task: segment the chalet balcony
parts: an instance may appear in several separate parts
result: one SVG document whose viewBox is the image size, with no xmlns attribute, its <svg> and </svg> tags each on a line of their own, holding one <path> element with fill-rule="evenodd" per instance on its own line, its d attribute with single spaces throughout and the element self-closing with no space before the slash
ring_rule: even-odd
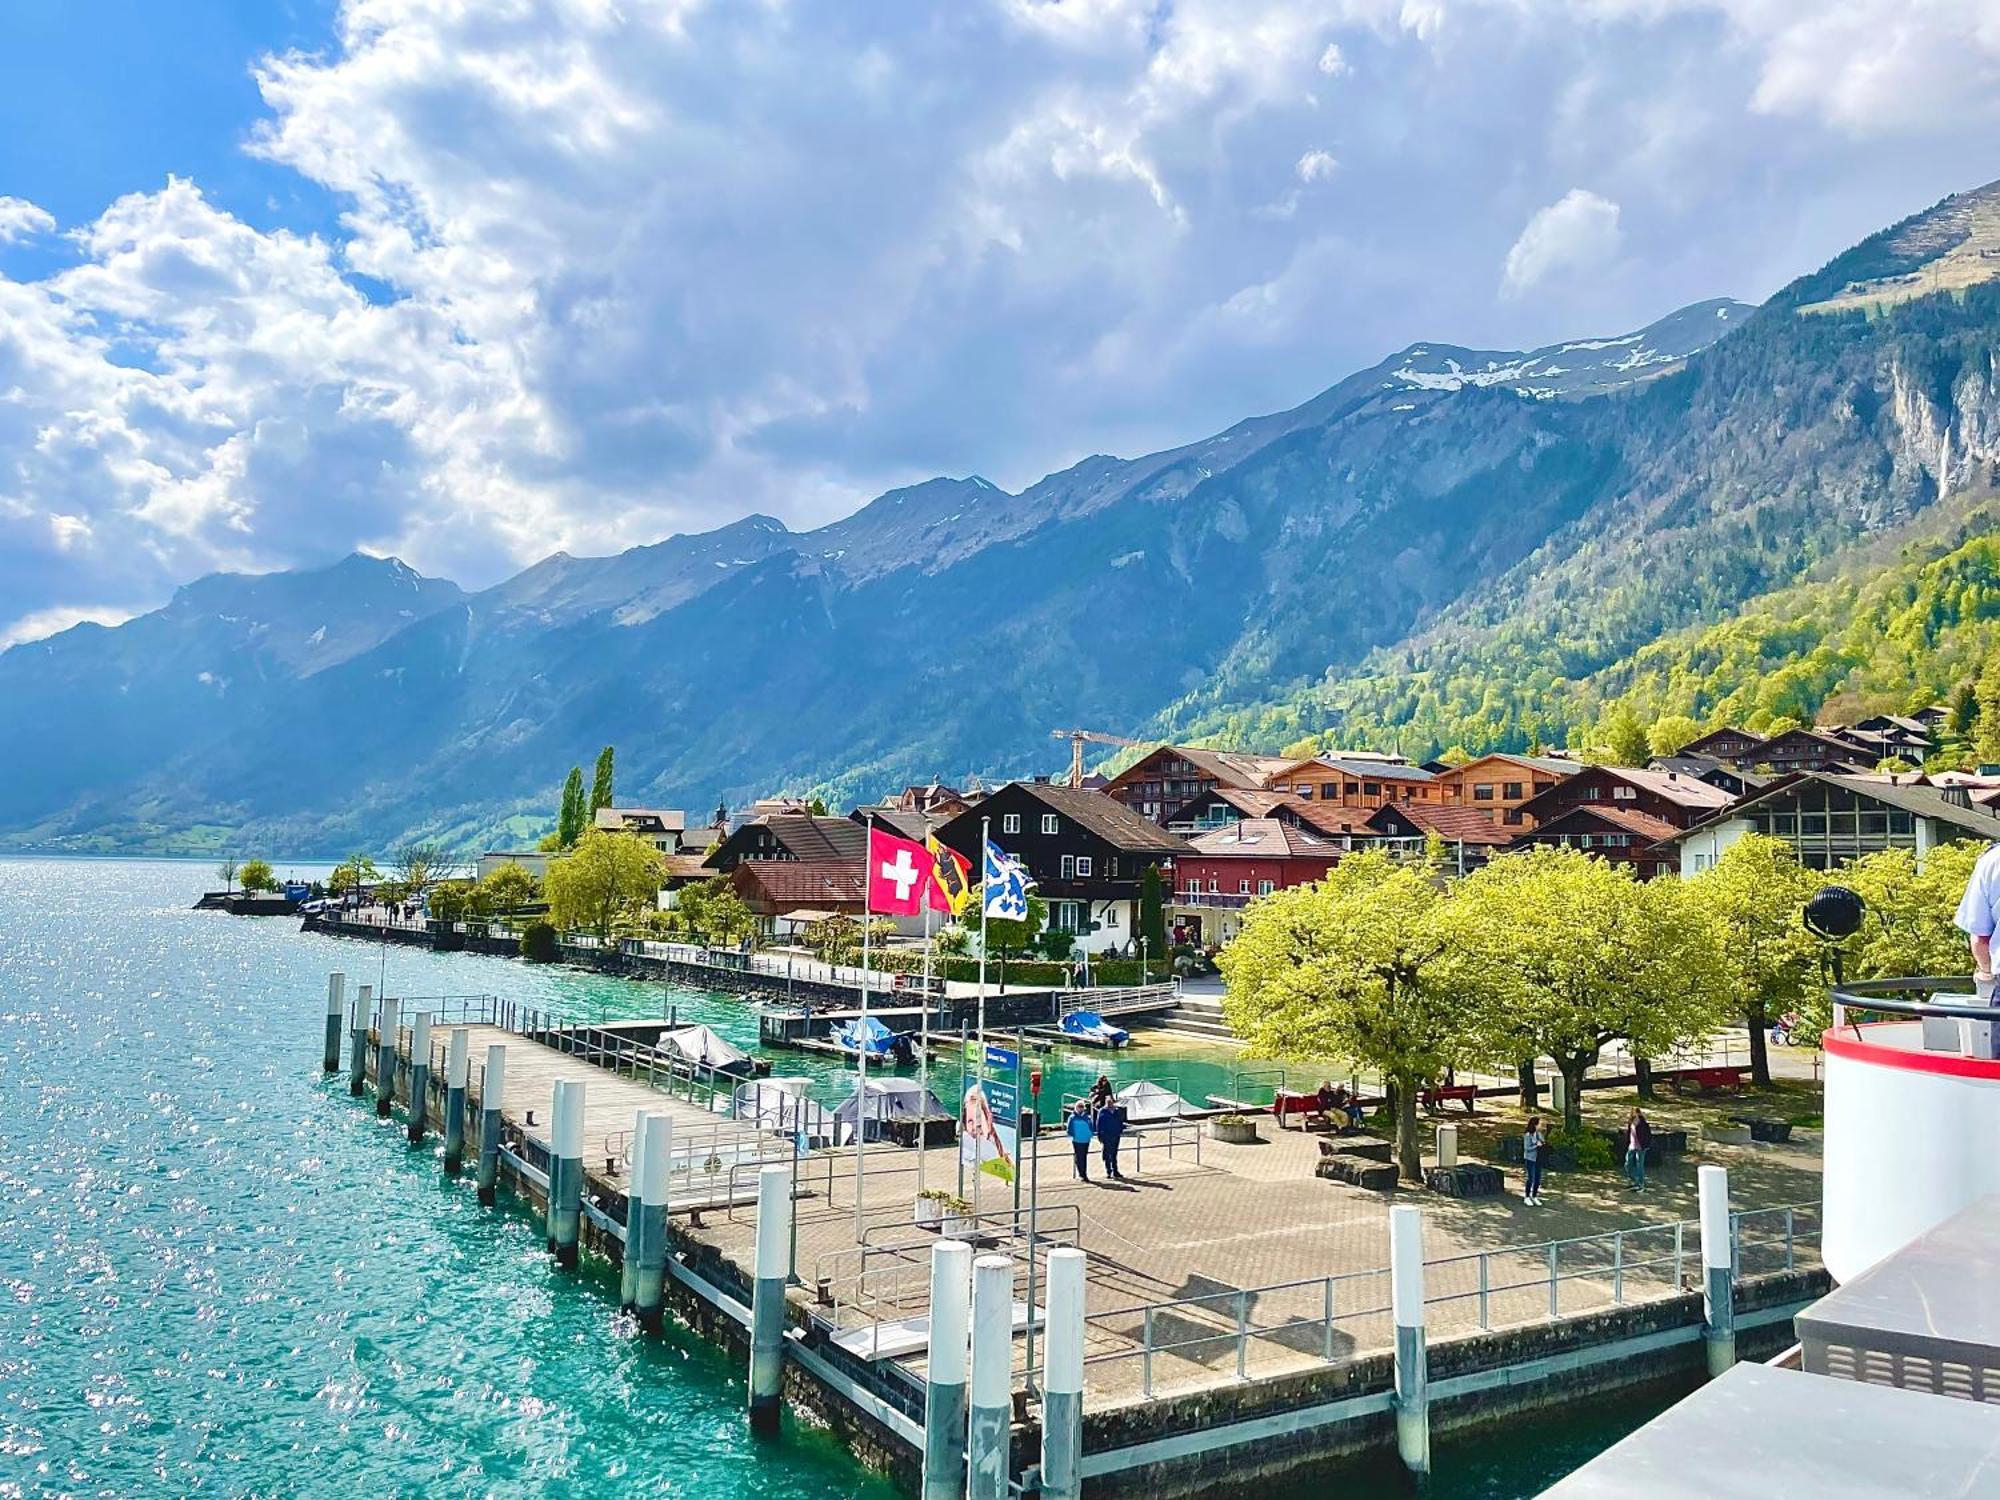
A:
<svg viewBox="0 0 2000 1500">
<path fill-rule="evenodd" d="M 1259 898 L 1255 894 L 1212 892 L 1182 892 L 1171 895 L 1167 904 L 1180 907 L 1222 909 L 1243 909 Z"/>
</svg>

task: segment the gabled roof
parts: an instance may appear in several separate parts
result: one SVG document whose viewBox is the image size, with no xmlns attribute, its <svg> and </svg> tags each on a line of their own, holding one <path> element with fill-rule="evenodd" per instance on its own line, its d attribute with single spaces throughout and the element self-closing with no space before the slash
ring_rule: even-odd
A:
<svg viewBox="0 0 2000 1500">
<path fill-rule="evenodd" d="M 906 810 L 889 803 L 857 807 L 848 814 L 850 821 L 864 827 L 871 816 L 877 826 L 900 837 L 920 843 L 934 830 L 948 820 L 946 816 L 928 814 L 920 811 Z"/>
<path fill-rule="evenodd" d="M 1784 777 L 1719 814 L 1660 838 L 1662 843 L 1671 843 L 1768 805 L 1813 781 L 1848 789 L 1891 808 L 1950 825 L 1970 836 L 2000 842 L 2000 816 L 1977 806 L 1962 806 L 1943 788 L 1907 780 L 1892 781 L 1886 777 L 1807 771 Z"/>
<path fill-rule="evenodd" d="M 1583 780 L 1588 777 L 1624 783 L 1658 796 L 1694 813 L 1706 813 L 1728 806 L 1734 799 L 1730 793 L 1701 780 L 1675 773 L 1608 766 L 1589 766 L 1581 769 L 1573 780 Z M 1565 803 L 1567 783 L 1560 783 L 1521 804 L 1521 809 L 1539 822 L 1556 815 L 1550 810 Z"/>
<path fill-rule="evenodd" d="M 1432 805 L 1413 803 L 1391 803 L 1371 813 L 1367 825 L 1370 831 L 1380 833 L 1389 824 L 1400 818 L 1448 842 L 1498 846 L 1511 842 L 1518 830 L 1505 829 L 1491 821 L 1480 808 L 1463 805 Z"/>
<path fill-rule="evenodd" d="M 1753 747 L 1763 744 L 1762 737 L 1733 725 L 1725 725 L 1702 735 L 1682 746 L 1678 753 L 1682 755 L 1704 755 L 1710 753 L 1709 748 L 1712 742 L 1727 738 L 1734 739 L 1738 738 L 1750 741 Z"/>
<path fill-rule="evenodd" d="M 651 809 L 631 807 L 604 807 L 596 810 L 593 817 L 593 824 L 596 828 L 614 831 L 634 827 L 669 832 L 680 832 L 686 828 L 686 813 L 679 809 Z"/>
<path fill-rule="evenodd" d="M 781 812 L 754 819 L 736 828 L 707 859 L 716 866 L 730 853 L 741 857 L 742 846 L 753 840 L 758 829 L 766 830 L 796 861 L 847 860 L 858 870 L 865 856 L 866 834 L 864 826 L 847 818 L 798 812 Z"/>
<path fill-rule="evenodd" d="M 1279 819 L 1250 817 L 1242 819 L 1227 827 L 1199 835 L 1189 841 L 1194 852 L 1200 855 L 1214 857 L 1303 858 L 1322 857 L 1335 860 L 1346 850 L 1343 843 L 1312 830 L 1283 822 Z"/>
<path fill-rule="evenodd" d="M 1024 796 L 1068 819 L 1122 852 L 1174 855 L 1186 852 L 1187 842 L 1104 792 L 1043 781 L 1016 781 L 994 793 L 988 804 L 961 814 L 944 827 L 954 831 L 965 819 L 988 815 L 991 802 L 1013 796 Z"/>
<path fill-rule="evenodd" d="M 747 860 L 738 865 L 731 877 L 733 886 L 748 899 L 760 899 L 777 911 L 789 911 L 802 905 L 817 906 L 862 905 L 866 902 L 859 856 L 851 860 L 787 861 Z"/>
<path fill-rule="evenodd" d="M 1218 785 L 1208 789 L 1170 812 L 1163 821 L 1169 826 L 1191 810 L 1213 800 L 1232 807 L 1245 817 L 1268 817 L 1277 806 L 1303 806 L 1304 802 L 1293 794 L 1258 788 L 1241 788 Z"/>
<path fill-rule="evenodd" d="M 1269 757 L 1247 753 L 1168 744 L 1149 751 L 1131 766 L 1111 779 L 1108 785 L 1120 785 L 1129 780 L 1141 779 L 1142 768 L 1158 756 L 1170 753 L 1183 759 L 1221 784 L 1240 788 L 1259 788 L 1264 786 L 1275 772 L 1292 763 L 1280 757 Z"/>
<path fill-rule="evenodd" d="M 1533 829 L 1520 834 L 1513 842 L 1542 842 L 1545 835 L 1573 831 L 1579 824 L 1596 823 L 1618 831 L 1630 833 L 1652 843 L 1667 841 L 1682 831 L 1663 818 L 1631 809 L 1601 804 L 1583 804 L 1571 808 Z"/>
<path fill-rule="evenodd" d="M 1334 753 L 1285 761 L 1268 778 L 1274 780 L 1309 766 L 1316 766 L 1339 771 L 1344 775 L 1367 779 L 1427 782 L 1435 779 L 1434 774 L 1421 767 L 1371 759 L 1350 759 Z"/>
<path fill-rule="evenodd" d="M 1449 767 L 1437 773 L 1440 779 L 1457 776 L 1490 761 L 1503 761 L 1522 766 L 1544 774 L 1566 777 L 1584 768 L 1582 763 L 1570 759 L 1500 752 L 1487 752 L 1457 767 Z"/>
</svg>

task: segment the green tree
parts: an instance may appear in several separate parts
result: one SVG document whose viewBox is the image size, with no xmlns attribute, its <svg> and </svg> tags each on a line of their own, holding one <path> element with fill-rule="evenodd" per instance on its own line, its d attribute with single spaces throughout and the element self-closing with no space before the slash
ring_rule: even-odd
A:
<svg viewBox="0 0 2000 1500">
<path fill-rule="evenodd" d="M 593 816 L 600 809 L 610 807 L 613 803 L 614 747 L 607 744 L 600 752 L 595 764 L 593 780 L 588 805 L 588 813 Z"/>
<path fill-rule="evenodd" d="M 1826 877 L 1830 883 L 1846 885 L 1860 894 L 1868 906 L 1862 930 L 1844 943 L 1847 975 L 1858 978 L 1969 974 L 1971 965 L 1966 936 L 1952 921 L 1973 867 L 1987 846 L 1975 841 L 1934 846 L 1921 861 L 1908 849 L 1882 850 L 1859 858 Z"/>
<path fill-rule="evenodd" d="M 816 816 L 830 816 L 829 805 L 823 796 L 815 794 L 806 800 L 806 811 L 810 814 Z"/>
<path fill-rule="evenodd" d="M 563 787 L 556 831 L 556 842 L 559 849 L 566 850 L 574 848 L 579 841 L 589 820 L 581 771 L 580 767 L 572 766 Z"/>
<path fill-rule="evenodd" d="M 1437 759 L 1442 763 L 1451 767 L 1463 766 L 1470 763 L 1474 758 L 1464 745 L 1455 743 L 1443 752 Z"/>
<path fill-rule="evenodd" d="M 727 946 L 755 938 L 761 929 L 758 918 L 726 879 L 719 877 L 681 888 L 674 896 L 674 906 L 667 912 L 669 930 L 678 930 L 709 944 Z"/>
<path fill-rule="evenodd" d="M 1978 705 L 1978 713 L 1973 740 L 1974 757 L 1980 765 L 2000 764 L 2000 651 L 1990 656 L 1980 674 L 1975 692 Z"/>
<path fill-rule="evenodd" d="M 481 879 L 480 883 L 493 910 L 503 912 L 513 911 L 534 901 L 539 893 L 539 886 L 532 874 L 517 861 L 507 861 Z"/>
<path fill-rule="evenodd" d="M 585 929 L 608 942 L 614 920 L 623 910 L 638 905 L 651 906 L 665 876 L 664 858 L 650 842 L 633 834 L 587 829 L 572 851 L 552 861 L 545 882 L 552 922 L 561 930 Z"/>
<path fill-rule="evenodd" d="M 1047 920 L 1047 905 L 1045 899 L 1031 891 L 1027 896 L 1025 916 L 1021 919 L 982 918 L 976 913 L 968 913 L 968 922 L 975 933 L 984 930 L 986 944 L 991 953 L 1010 953 L 1024 951 L 1036 945 Z M 980 899 L 975 885 L 975 903 Z"/>
<path fill-rule="evenodd" d="M 1139 935 L 1147 961 L 1161 961 L 1168 957 L 1162 878 L 1157 867 L 1148 865 L 1142 877 L 1139 917 Z"/>
<path fill-rule="evenodd" d="M 1565 1125 L 1580 1129 L 1583 1078 L 1610 1042 L 1624 1040 L 1633 1056 L 1656 1057 L 1699 1039 L 1724 1021 L 1730 1010 L 1721 946 L 1715 928 L 1676 879 L 1639 882 L 1630 870 L 1572 849 L 1546 846 L 1495 861 L 1460 882 L 1442 920 L 1451 941 L 1453 987 L 1477 1012 L 1487 1054 L 1495 1058 L 1549 1057 L 1565 1081 Z"/>
<path fill-rule="evenodd" d="M 1688 882 L 1688 896 L 1717 925 L 1729 990 L 1748 1023 L 1753 1081 L 1761 1086 L 1770 1083 L 1767 1034 L 1771 1018 L 1803 1005 L 1816 983 L 1819 971 L 1816 945 L 1802 923 L 1802 909 L 1820 880 L 1802 867 L 1788 842 L 1752 833 L 1735 841 L 1711 867 Z"/>
<path fill-rule="evenodd" d="M 366 854 L 356 853 L 336 866 L 327 879 L 327 888 L 333 894 L 344 895 L 374 884 L 381 879 L 381 873 L 372 858 Z"/>
<path fill-rule="evenodd" d="M 1631 706 L 1622 700 L 1613 706 L 1599 727 L 1599 741 L 1611 764 L 1630 767 L 1644 765 L 1651 756 L 1647 729 Z"/>
<path fill-rule="evenodd" d="M 1654 757 L 1664 757 L 1676 755 L 1687 745 L 1701 736 L 1703 727 L 1692 717 L 1684 714 L 1669 714 L 1656 719 L 1647 734 L 1648 748 Z"/>
<path fill-rule="evenodd" d="M 1879 759 L 1874 769 L 1877 774 L 1888 775 L 1901 775 L 1915 772 L 1921 768 L 1901 756 L 1891 756 Z"/>
<path fill-rule="evenodd" d="M 428 909 L 431 918 L 444 923 L 455 923 L 466 919 L 471 913 L 471 885 L 467 882 L 447 881 L 435 885 L 430 891 Z"/>
<path fill-rule="evenodd" d="M 216 870 L 217 877 L 225 880 L 225 894 L 233 894 L 234 888 L 240 869 L 238 862 L 232 857 L 222 861 Z"/>
<path fill-rule="evenodd" d="M 416 842 L 404 846 L 395 859 L 392 872 L 396 882 L 406 893 L 405 899 L 423 902 L 433 887 L 451 875 L 453 862 L 445 851 L 436 844 Z"/>
<path fill-rule="evenodd" d="M 1415 1099 L 1418 1089 L 1470 1055 L 1474 1018 L 1447 981 L 1448 940 L 1438 921 L 1447 897 L 1422 871 L 1394 864 L 1377 852 L 1348 855 L 1321 882 L 1280 890 L 1248 909 L 1239 935 L 1218 957 L 1225 984 L 1224 1010 L 1231 1026 L 1257 1055 L 1314 1061 L 1341 1059 L 1377 1069 L 1395 1088 L 1398 1163 L 1403 1177 L 1415 1181 L 1422 1174 Z"/>
<path fill-rule="evenodd" d="M 242 865 L 238 874 L 240 886 L 246 894 L 277 890 L 278 886 L 271 864 L 262 858 L 253 858 Z"/>
<path fill-rule="evenodd" d="M 1953 691 L 1945 724 L 1946 733 L 1953 739 L 1964 741 L 1971 736 L 1978 722 L 1979 707 L 1974 685 L 1969 681 L 1959 682 Z"/>
</svg>

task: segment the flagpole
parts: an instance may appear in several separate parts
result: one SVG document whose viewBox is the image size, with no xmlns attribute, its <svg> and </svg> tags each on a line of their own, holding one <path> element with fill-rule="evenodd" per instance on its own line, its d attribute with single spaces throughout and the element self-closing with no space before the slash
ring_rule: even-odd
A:
<svg viewBox="0 0 2000 1500">
<path fill-rule="evenodd" d="M 854 1232 L 857 1243 L 861 1241 L 863 1229 L 863 1194 L 865 1182 L 865 1129 L 869 1000 L 872 912 L 871 869 L 874 823 L 872 813 L 865 823 L 863 867 L 864 907 L 860 1015 L 856 1028 L 858 1081 L 857 1087 Z"/>
<path fill-rule="evenodd" d="M 932 906 L 927 888 L 924 901 L 925 942 L 921 1004 L 919 1066 L 919 1116 L 917 1141 L 918 1155 L 918 1177 L 917 1191 L 920 1196 L 926 1189 L 925 1159 L 927 1147 L 928 1115 L 928 1023 L 930 1004 L 929 987 L 932 975 Z"/>
<path fill-rule="evenodd" d="M 990 839 L 990 817 L 983 816 L 981 823 L 980 867 L 981 877 L 981 924 L 977 1011 L 977 1040 L 979 1059 L 978 1078 L 982 1086 L 985 1080 L 987 985 L 987 941 L 989 894 L 986 884 L 987 851 Z M 977 1223 L 980 1180 L 983 1175 L 980 1163 L 975 1155 L 973 1182 L 974 1223 Z"/>
</svg>

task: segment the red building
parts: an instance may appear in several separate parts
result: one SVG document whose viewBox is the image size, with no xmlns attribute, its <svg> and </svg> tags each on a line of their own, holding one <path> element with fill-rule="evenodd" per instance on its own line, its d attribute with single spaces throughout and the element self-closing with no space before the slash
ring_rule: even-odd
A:
<svg viewBox="0 0 2000 1500">
<path fill-rule="evenodd" d="M 1198 942 L 1226 943 L 1239 929 L 1243 910 L 1253 901 L 1277 890 L 1321 880 L 1346 850 L 1346 840 L 1272 817 L 1249 817 L 1196 837 L 1174 865 L 1173 922 Z"/>
</svg>

